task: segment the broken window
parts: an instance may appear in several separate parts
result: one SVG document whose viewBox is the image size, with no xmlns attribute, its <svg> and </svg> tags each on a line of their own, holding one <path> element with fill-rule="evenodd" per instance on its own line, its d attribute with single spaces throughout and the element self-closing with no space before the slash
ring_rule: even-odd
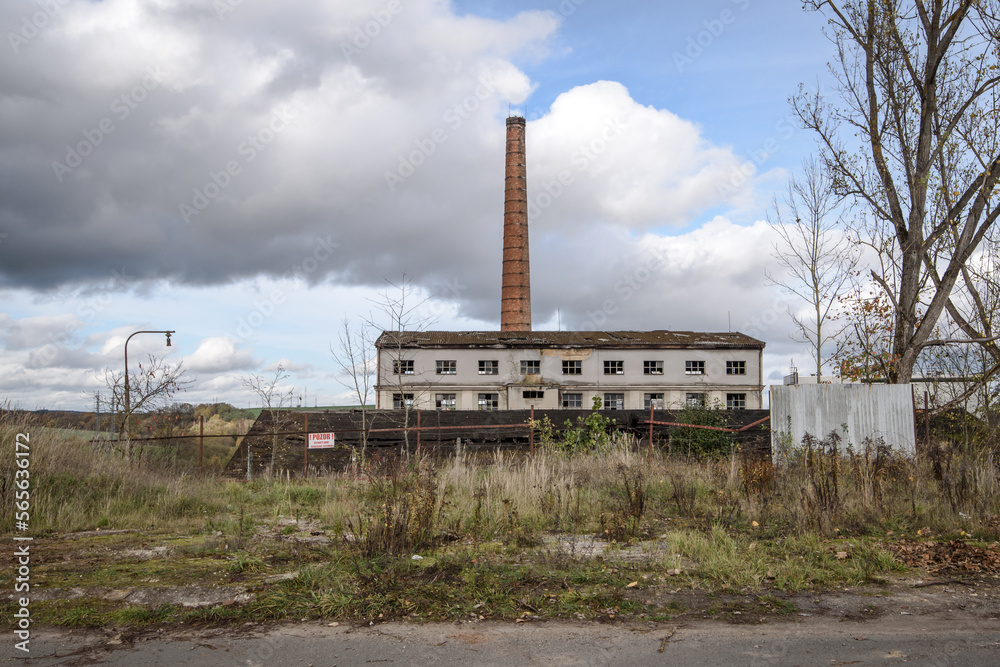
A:
<svg viewBox="0 0 1000 667">
<path fill-rule="evenodd" d="M 522 393 L 522 397 L 525 399 L 540 399 L 544 398 L 544 391 L 538 390 L 524 390 Z"/>
<path fill-rule="evenodd" d="M 562 408 L 582 408 L 583 404 L 583 393 L 564 393 L 562 399 Z"/>
<path fill-rule="evenodd" d="M 664 393 L 644 393 L 644 409 L 648 410 L 652 408 L 655 409 L 663 409 L 664 405 Z"/>
<path fill-rule="evenodd" d="M 727 375 L 746 375 L 746 361 L 726 361 L 726 369 Z"/>
<path fill-rule="evenodd" d="M 624 410 L 624 393 L 604 393 L 604 409 L 613 410 Z"/>
<path fill-rule="evenodd" d="M 450 393 L 452 394 L 435 394 L 435 407 L 439 410 L 455 410 L 457 406 L 456 394 Z"/>
<path fill-rule="evenodd" d="M 727 393 L 726 404 L 727 410 L 741 410 L 746 408 L 746 393 Z"/>
<path fill-rule="evenodd" d="M 540 374 L 540 360 L 524 360 L 520 361 L 521 375 L 535 375 Z"/>
<path fill-rule="evenodd" d="M 397 375 L 410 375 L 414 374 L 414 360 L 397 360 L 399 359 L 393 361 L 393 373 Z"/>
<path fill-rule="evenodd" d="M 686 393 L 685 403 L 688 408 L 699 408 L 705 406 L 705 393 Z"/>
<path fill-rule="evenodd" d="M 566 375 L 582 375 L 582 361 L 578 360 L 562 360 L 562 373 Z"/>
<path fill-rule="evenodd" d="M 603 362 L 604 366 L 604 375 L 624 375 L 624 361 L 609 361 L 607 360 Z"/>
<path fill-rule="evenodd" d="M 495 393 L 480 393 L 478 396 L 478 409 L 482 411 L 494 411 L 499 409 L 499 394 Z"/>
<path fill-rule="evenodd" d="M 499 365 L 497 360 L 481 360 L 477 363 L 479 364 L 479 375 L 499 375 Z"/>
<path fill-rule="evenodd" d="M 644 375 L 663 375 L 663 361 L 643 361 Z"/>
<path fill-rule="evenodd" d="M 399 393 L 393 393 L 393 408 L 398 409 L 409 408 L 413 406 L 414 398 L 414 394 L 410 393 L 401 394 Z"/>
<path fill-rule="evenodd" d="M 436 373 L 439 375 L 455 375 L 457 372 L 457 364 L 455 360 L 436 360 Z"/>
<path fill-rule="evenodd" d="M 705 361 L 685 361 L 685 373 L 689 375 L 705 375 Z"/>
</svg>

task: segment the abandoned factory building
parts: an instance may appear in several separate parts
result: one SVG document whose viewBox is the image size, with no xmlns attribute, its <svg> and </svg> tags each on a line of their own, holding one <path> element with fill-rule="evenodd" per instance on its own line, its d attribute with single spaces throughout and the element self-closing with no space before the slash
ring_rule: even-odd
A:
<svg viewBox="0 0 1000 667">
<path fill-rule="evenodd" d="M 378 408 L 396 408 L 477 410 L 591 408 L 594 397 L 601 399 L 604 409 L 671 409 L 693 406 L 758 409 L 762 408 L 762 354 L 764 343 L 740 333 L 704 333 L 673 331 L 556 332 L 552 331 L 435 332 L 384 332 L 375 344 L 378 350 Z"/>
<path fill-rule="evenodd" d="M 378 339 L 376 392 L 378 409 L 413 407 L 417 409 L 490 410 L 590 408 L 597 397 L 605 409 L 674 409 L 689 406 L 722 407 L 729 409 L 760 409 L 762 405 L 762 354 L 765 343 L 740 333 L 702 333 L 683 331 L 532 331 L 531 314 L 525 138 L 526 120 L 521 117 L 509 117 L 507 123 L 503 251 L 500 314 L 500 331 L 429 332 L 385 331 Z"/>
</svg>

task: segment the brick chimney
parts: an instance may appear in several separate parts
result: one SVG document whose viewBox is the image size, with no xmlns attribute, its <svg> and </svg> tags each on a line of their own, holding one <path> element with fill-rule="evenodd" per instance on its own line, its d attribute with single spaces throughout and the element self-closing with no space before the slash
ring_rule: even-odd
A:
<svg viewBox="0 0 1000 667">
<path fill-rule="evenodd" d="M 525 147 L 525 117 L 508 117 L 507 123 L 504 223 L 501 316 L 501 331 L 531 331 L 531 321 L 529 255 Z"/>
</svg>

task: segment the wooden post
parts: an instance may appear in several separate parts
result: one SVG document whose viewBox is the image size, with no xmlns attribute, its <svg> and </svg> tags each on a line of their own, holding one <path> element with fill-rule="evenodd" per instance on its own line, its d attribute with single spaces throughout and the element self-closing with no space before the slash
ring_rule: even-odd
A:
<svg viewBox="0 0 1000 667">
<path fill-rule="evenodd" d="M 419 459 L 421 451 L 421 410 L 417 409 L 417 443 L 416 454 L 418 459 Z"/>
<path fill-rule="evenodd" d="M 529 426 L 529 449 L 530 455 L 533 459 L 534 453 L 534 406 L 532 403 L 531 408 Z"/>
<path fill-rule="evenodd" d="M 199 419 L 200 423 L 199 450 L 199 471 L 203 473 L 203 455 L 204 433 L 204 417 L 202 414 Z"/>
<path fill-rule="evenodd" d="M 650 409 L 649 438 L 648 452 L 650 457 L 653 455 L 653 431 L 654 411 L 655 407 L 651 399 Z"/>
<path fill-rule="evenodd" d="M 304 455 L 304 479 L 308 478 L 308 454 L 309 444 L 308 437 L 309 433 L 308 422 L 308 414 L 304 414 L 304 448 L 305 446 Z"/>
</svg>

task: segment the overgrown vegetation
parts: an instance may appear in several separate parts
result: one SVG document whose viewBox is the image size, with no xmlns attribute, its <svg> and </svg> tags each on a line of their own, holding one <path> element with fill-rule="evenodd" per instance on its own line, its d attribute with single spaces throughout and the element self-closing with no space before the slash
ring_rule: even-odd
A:
<svg viewBox="0 0 1000 667">
<path fill-rule="evenodd" d="M 714 457 L 731 454 L 735 448 L 735 444 L 730 434 L 720 429 L 727 427 L 724 410 L 715 408 L 701 407 L 688 407 L 676 414 L 676 422 L 711 428 L 679 428 L 671 435 L 670 446 L 672 451 L 687 457 Z"/>
<path fill-rule="evenodd" d="M 632 440 L 613 438 L 596 448 L 540 447 L 535 456 L 501 454 L 474 461 L 461 454 L 439 461 L 410 457 L 311 480 L 270 477 L 247 482 L 198 477 L 60 437 L 57 431 L 38 431 L 7 413 L 0 418 L 0 437 L 10 452 L 17 432 L 31 433 L 31 528 L 40 563 L 32 571 L 42 590 L 70 586 L 83 589 L 201 585 L 208 590 L 249 590 L 244 599 L 191 611 L 166 599 L 138 607 L 91 597 L 34 603 L 40 622 L 69 625 L 232 622 L 287 618 L 383 619 L 410 616 L 426 619 L 552 617 L 611 618 L 625 616 L 666 619 L 693 603 L 677 591 L 735 592 L 765 600 L 795 591 L 880 582 L 903 568 L 892 553 L 900 544 L 967 544 L 995 551 L 1000 529 L 1000 465 L 995 450 L 953 451 L 920 461 L 897 456 L 876 441 L 849 448 L 834 438 L 812 438 L 778 466 L 731 453 L 713 458 L 658 451 L 651 457 Z M 14 524 L 14 456 L 0 461 L 3 524 L 9 532 Z M 66 540 L 65 533 L 99 528 L 102 533 Z M 95 568 L 95 559 L 127 554 Z M 109 536 L 112 529 L 137 531 Z"/>
</svg>

